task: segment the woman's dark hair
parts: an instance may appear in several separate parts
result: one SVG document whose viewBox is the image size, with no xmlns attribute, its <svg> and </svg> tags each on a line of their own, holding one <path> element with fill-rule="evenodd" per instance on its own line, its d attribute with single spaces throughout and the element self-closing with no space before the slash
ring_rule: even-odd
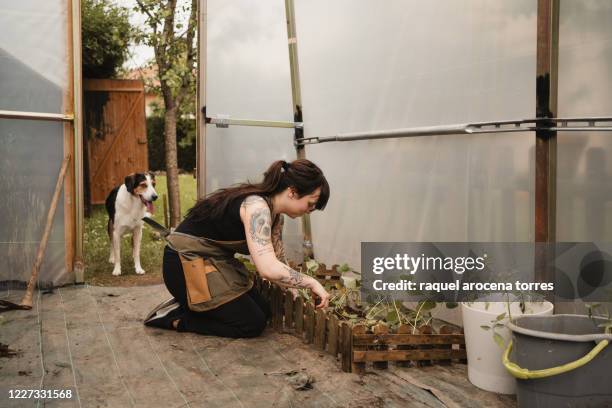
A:
<svg viewBox="0 0 612 408">
<path fill-rule="evenodd" d="M 260 195 L 268 198 L 290 187 L 294 189 L 300 198 L 314 192 L 317 188 L 321 188 L 320 196 L 314 208 L 320 210 L 324 209 L 328 201 L 330 192 L 328 183 L 320 168 L 310 161 L 305 159 L 299 159 L 289 163 L 283 160 L 276 161 L 266 170 L 262 183 L 244 183 L 228 188 L 218 190 L 203 199 L 199 200 L 189 211 L 186 218 L 198 221 L 221 218 L 230 204 L 237 199 L 243 199 L 250 195 Z"/>
</svg>

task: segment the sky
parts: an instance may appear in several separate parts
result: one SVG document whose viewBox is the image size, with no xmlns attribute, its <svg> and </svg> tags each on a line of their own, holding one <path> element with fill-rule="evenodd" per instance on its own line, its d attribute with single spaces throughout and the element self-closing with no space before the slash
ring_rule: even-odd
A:
<svg viewBox="0 0 612 408">
<path fill-rule="evenodd" d="M 130 48 L 130 56 L 128 60 L 125 64 L 127 68 L 132 68 L 144 66 L 149 61 L 154 58 L 154 53 L 151 47 L 144 45 L 132 45 Z M 130 23 L 134 26 L 146 29 L 146 19 L 141 13 L 133 10 L 136 5 L 136 0 L 111 0 L 116 4 L 128 8 L 130 11 Z M 177 15 L 176 22 L 180 22 L 186 25 L 186 21 L 188 18 L 188 14 L 179 12 L 181 7 L 190 5 L 190 0 L 178 0 L 177 3 Z"/>
<path fill-rule="evenodd" d="M 144 45 L 130 45 L 130 56 L 128 60 L 125 64 L 127 68 L 134 68 L 143 66 L 154 57 L 154 53 L 151 47 Z M 114 0 L 115 4 L 128 8 L 130 11 L 130 22 L 133 26 L 140 27 L 144 27 L 145 23 L 145 18 L 139 13 L 133 10 L 136 4 L 136 0 Z"/>
</svg>

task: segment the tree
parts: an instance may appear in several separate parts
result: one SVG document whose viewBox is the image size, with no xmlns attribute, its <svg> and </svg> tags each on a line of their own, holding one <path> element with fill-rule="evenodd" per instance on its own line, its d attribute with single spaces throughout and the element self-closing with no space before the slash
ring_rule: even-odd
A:
<svg viewBox="0 0 612 408">
<path fill-rule="evenodd" d="M 194 93 L 196 54 L 197 0 L 184 0 L 179 7 L 176 0 L 136 0 L 137 5 L 135 10 L 141 12 L 145 17 L 148 30 L 141 32 L 140 41 L 152 47 L 154 51 L 160 85 L 160 90 L 164 103 L 164 134 L 165 156 L 169 199 L 170 221 L 171 226 L 176 226 L 180 220 L 180 208 L 178 174 L 176 133 L 177 129 L 177 117 L 186 110 L 186 105 Z"/>
<path fill-rule="evenodd" d="M 132 28 L 129 21 L 129 10 L 114 4 L 107 0 L 83 0 L 81 25 L 82 35 L 82 69 L 84 78 L 112 78 L 116 76 L 129 55 L 128 45 L 134 38 L 135 32 Z"/>
</svg>

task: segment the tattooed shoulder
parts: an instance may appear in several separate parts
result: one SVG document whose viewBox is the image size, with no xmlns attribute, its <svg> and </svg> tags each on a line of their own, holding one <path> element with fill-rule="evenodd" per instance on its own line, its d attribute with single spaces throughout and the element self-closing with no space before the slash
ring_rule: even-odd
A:
<svg viewBox="0 0 612 408">
<path fill-rule="evenodd" d="M 245 198 L 240 206 L 246 208 L 254 204 L 257 204 L 266 203 L 264 199 L 261 197 L 257 195 L 250 195 Z"/>
<path fill-rule="evenodd" d="M 267 208 L 256 208 L 249 216 L 248 223 L 249 221 L 249 235 L 253 241 L 260 245 L 267 245 L 271 243 L 271 218 L 269 209 Z"/>
</svg>

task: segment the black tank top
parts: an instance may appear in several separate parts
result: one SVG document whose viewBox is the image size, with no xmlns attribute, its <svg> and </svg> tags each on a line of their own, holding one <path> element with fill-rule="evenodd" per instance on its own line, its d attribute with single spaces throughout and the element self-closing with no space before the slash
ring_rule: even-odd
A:
<svg viewBox="0 0 612 408">
<path fill-rule="evenodd" d="M 228 206 L 223 216 L 217 219 L 202 221 L 195 221 L 187 218 L 176 227 L 176 231 L 200 237 L 204 237 L 216 240 L 229 241 L 246 240 L 244 226 L 240 218 L 240 207 L 245 197 L 233 200 Z"/>
</svg>

